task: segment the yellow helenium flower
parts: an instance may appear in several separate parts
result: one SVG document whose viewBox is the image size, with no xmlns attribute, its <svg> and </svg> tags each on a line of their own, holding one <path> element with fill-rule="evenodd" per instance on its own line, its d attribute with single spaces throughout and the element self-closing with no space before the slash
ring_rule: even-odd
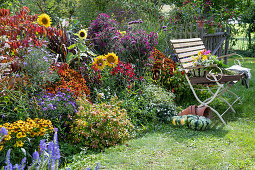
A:
<svg viewBox="0 0 255 170">
<path fill-rule="evenodd" d="M 115 67 L 116 64 L 118 64 L 118 55 L 117 57 L 115 53 L 109 53 L 105 56 L 106 60 L 106 65 L 108 65 L 110 67 Z"/>
<path fill-rule="evenodd" d="M 81 29 L 78 34 L 79 38 L 83 40 L 87 38 L 87 34 L 86 30 L 82 29 Z"/>
<path fill-rule="evenodd" d="M 22 132 L 20 132 L 16 134 L 16 136 L 18 139 L 23 137 Z"/>
<path fill-rule="evenodd" d="M 102 70 L 105 66 L 105 59 L 104 55 L 101 55 L 97 57 L 94 59 L 93 66 L 94 64 L 96 68 L 100 70 Z"/>
<path fill-rule="evenodd" d="M 16 147 L 21 147 L 25 144 L 21 141 L 18 141 L 13 145 Z"/>
<path fill-rule="evenodd" d="M 4 138 L 5 141 L 8 141 L 12 138 L 11 137 L 10 135 L 6 135 Z"/>
<path fill-rule="evenodd" d="M 51 20 L 50 16 L 44 13 L 40 15 L 39 14 L 37 21 L 39 24 L 40 25 L 42 25 L 46 27 L 47 28 L 48 26 L 49 28 L 51 24 Z"/>
</svg>

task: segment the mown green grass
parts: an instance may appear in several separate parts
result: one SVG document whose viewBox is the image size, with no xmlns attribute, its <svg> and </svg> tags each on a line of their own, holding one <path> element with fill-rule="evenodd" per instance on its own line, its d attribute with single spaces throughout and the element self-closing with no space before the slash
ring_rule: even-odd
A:
<svg viewBox="0 0 255 170">
<path fill-rule="evenodd" d="M 88 167 L 95 167 L 95 163 L 99 162 L 102 169 L 243 169 L 255 169 L 255 98 L 255 88 L 254 86 L 255 78 L 252 77 L 249 90 L 247 89 L 239 83 L 231 89 L 243 97 L 242 102 L 244 103 L 235 105 L 236 113 L 227 112 L 224 116 L 224 118 L 227 122 L 227 126 L 224 126 L 220 123 L 217 125 L 206 131 L 195 131 L 185 128 L 178 128 L 174 127 L 170 124 L 160 124 L 152 125 L 150 129 L 141 137 L 133 139 L 122 145 L 106 149 L 104 152 L 99 153 L 77 154 L 75 161 L 70 166 L 75 169 L 80 169 Z M 244 62 L 244 66 L 252 69 L 252 75 L 255 75 L 255 59 L 245 58 Z M 218 110 L 222 111 L 226 107 L 222 104 L 214 103 Z M 233 58 L 229 60 L 229 65 L 233 64 Z M 213 121 L 217 121 L 218 118 L 214 116 Z"/>
</svg>

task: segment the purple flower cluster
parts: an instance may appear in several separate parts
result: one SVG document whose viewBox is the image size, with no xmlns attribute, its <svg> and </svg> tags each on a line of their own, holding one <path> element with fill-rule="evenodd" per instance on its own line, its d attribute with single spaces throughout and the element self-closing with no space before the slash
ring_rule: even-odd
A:
<svg viewBox="0 0 255 170">
<path fill-rule="evenodd" d="M 113 28 L 111 27 L 117 28 L 118 25 L 115 20 L 109 18 L 111 17 L 104 13 L 100 13 L 102 14 L 99 14 L 96 20 L 94 20 L 90 23 L 90 27 L 88 29 L 88 38 L 94 39 L 93 38 L 97 35 L 95 34 L 101 32 L 106 28 L 110 27 Z"/>
<path fill-rule="evenodd" d="M 156 44 L 157 44 L 157 40 L 158 36 L 157 33 L 151 32 L 152 33 L 147 33 L 141 29 L 136 32 L 131 31 L 126 33 L 115 46 L 115 50 L 120 58 L 121 61 L 125 61 L 133 64 L 137 64 L 137 60 L 142 61 L 146 61 L 150 55 L 150 53 L 153 49 Z"/>
<path fill-rule="evenodd" d="M 137 20 L 136 20 L 128 22 L 128 25 L 137 24 L 143 23 L 143 20 L 141 19 Z"/>
<path fill-rule="evenodd" d="M 24 170 L 26 165 L 26 157 L 23 158 L 21 162 L 21 164 L 17 164 L 13 165 L 12 164 L 10 160 L 10 156 L 11 150 L 10 148 L 7 152 L 6 157 L 6 161 L 5 159 L 6 167 L 5 165 L 4 170 Z"/>
<path fill-rule="evenodd" d="M 115 20 L 111 19 L 107 14 L 106 14 L 103 13 L 99 14 L 96 20 L 94 20 L 90 23 L 90 27 L 88 29 L 88 37 L 91 38 L 91 44 L 96 51 L 100 54 L 107 54 L 112 48 L 118 39 L 120 39 L 121 35 L 118 30 L 118 25 Z"/>
<path fill-rule="evenodd" d="M 108 54 L 106 53 L 111 52 L 111 50 L 116 42 L 117 41 L 121 38 L 121 33 L 114 27 L 105 27 L 101 32 L 95 33 L 95 36 L 91 41 L 94 48 L 100 54 Z"/>
<path fill-rule="evenodd" d="M 5 127 L 1 127 L 0 135 L 1 133 L 2 135 L 3 136 L 8 135 L 8 132 L 6 128 Z"/>
<path fill-rule="evenodd" d="M 42 94 L 36 94 L 39 96 L 35 98 L 38 102 L 38 105 L 41 106 L 43 111 L 52 110 L 58 110 L 59 107 L 62 107 L 62 105 L 67 106 L 72 106 L 74 110 L 74 112 L 76 112 L 77 106 L 75 101 L 71 96 L 71 94 L 61 93 L 63 92 L 59 91 L 55 94 L 48 93 L 46 94 L 40 93 Z"/>
</svg>

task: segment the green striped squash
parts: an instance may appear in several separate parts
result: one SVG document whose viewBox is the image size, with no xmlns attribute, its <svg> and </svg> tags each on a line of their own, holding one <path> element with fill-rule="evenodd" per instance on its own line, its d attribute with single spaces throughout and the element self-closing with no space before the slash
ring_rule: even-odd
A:
<svg viewBox="0 0 255 170">
<path fill-rule="evenodd" d="M 182 115 L 184 116 L 173 116 L 172 119 L 172 124 L 175 126 L 181 127 L 182 126 L 187 125 L 187 121 L 188 119 L 187 115 Z"/>
<path fill-rule="evenodd" d="M 211 120 L 210 119 L 203 116 L 199 116 L 190 115 L 186 116 L 188 117 L 187 126 L 192 129 L 197 130 L 204 130 L 208 128 L 211 123 Z"/>
</svg>

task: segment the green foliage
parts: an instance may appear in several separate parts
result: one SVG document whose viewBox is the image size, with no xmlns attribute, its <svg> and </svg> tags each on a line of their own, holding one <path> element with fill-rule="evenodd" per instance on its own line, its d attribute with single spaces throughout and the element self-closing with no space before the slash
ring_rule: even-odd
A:
<svg viewBox="0 0 255 170">
<path fill-rule="evenodd" d="M 71 131 L 74 137 L 74 143 L 82 143 L 86 147 L 90 149 L 99 150 L 103 150 L 107 147 L 113 146 L 124 142 L 131 137 L 131 133 L 133 126 L 130 121 L 127 115 L 127 111 L 120 108 L 120 102 L 116 101 L 116 99 L 112 99 L 111 104 L 102 103 L 98 104 L 92 104 L 85 99 L 79 98 L 80 106 L 78 111 L 75 117 L 74 123 Z"/>
<path fill-rule="evenodd" d="M 174 114 L 175 109 L 175 105 L 173 101 L 174 99 L 174 95 L 170 92 L 158 86 L 154 85 L 145 85 L 139 89 L 134 90 L 127 90 L 124 94 L 122 106 L 124 108 L 128 111 L 129 116 L 134 123 L 134 124 L 139 125 L 145 125 L 151 122 L 154 122 L 158 120 L 166 121 L 170 119 L 170 116 Z"/>
<path fill-rule="evenodd" d="M 36 104 L 31 99 L 26 92 L 24 93 L 22 92 L 22 88 L 21 88 L 18 90 L 17 91 L 13 89 L 10 90 L 4 85 L 0 82 L 0 86 L 2 86 L 5 95 L 1 95 L 0 98 L 0 115 L 1 119 L 0 120 L 0 125 L 1 123 L 10 122 L 14 122 L 18 120 L 23 120 L 27 119 L 30 115 L 34 113 L 37 110 L 30 109 Z"/>
<path fill-rule="evenodd" d="M 49 82 L 54 82 L 58 80 L 59 78 L 58 74 L 52 68 L 51 70 L 52 57 L 48 52 L 42 49 L 34 48 L 28 50 L 31 51 L 26 55 L 24 57 L 24 62 L 22 63 L 23 67 L 23 70 L 24 74 L 30 76 L 30 81 L 34 82 L 32 84 L 33 88 L 37 91 L 41 91 L 42 86 L 44 86 Z"/>
</svg>

